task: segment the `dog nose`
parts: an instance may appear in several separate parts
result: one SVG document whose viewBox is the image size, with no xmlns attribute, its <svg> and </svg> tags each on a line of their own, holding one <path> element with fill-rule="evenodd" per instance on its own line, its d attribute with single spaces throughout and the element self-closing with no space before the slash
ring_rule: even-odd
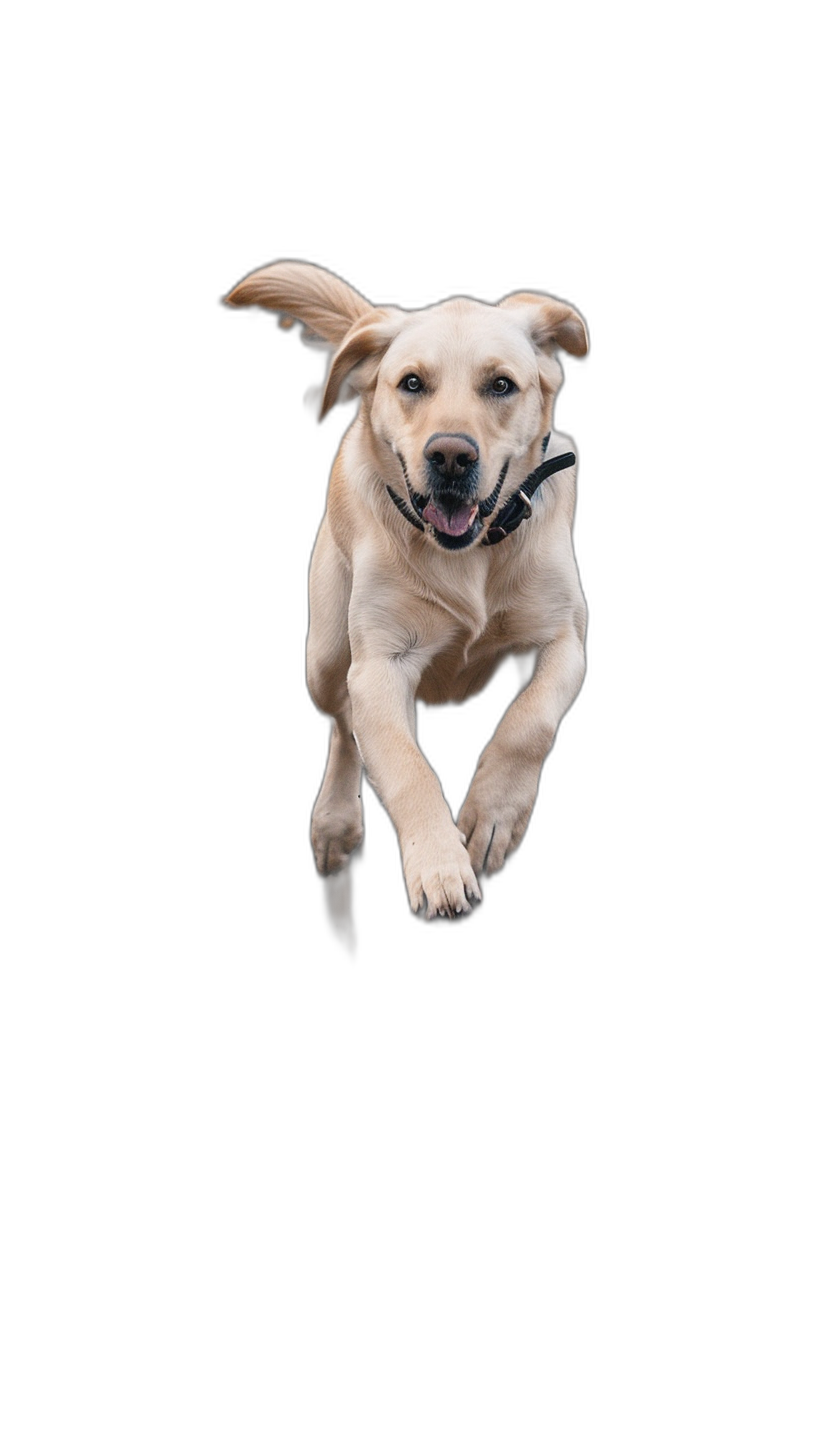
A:
<svg viewBox="0 0 816 1456">
<path fill-rule="evenodd" d="M 458 479 L 479 460 L 479 450 L 476 441 L 464 434 L 448 434 L 438 433 L 431 436 L 427 442 L 424 451 L 425 458 L 442 474 L 452 479 Z"/>
</svg>

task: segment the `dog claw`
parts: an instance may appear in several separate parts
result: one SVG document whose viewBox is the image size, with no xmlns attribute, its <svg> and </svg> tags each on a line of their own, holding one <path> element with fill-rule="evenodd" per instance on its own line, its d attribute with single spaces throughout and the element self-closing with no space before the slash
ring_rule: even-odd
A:
<svg viewBox="0 0 816 1456">
<path fill-rule="evenodd" d="M 476 901 L 474 900 L 466 899 L 461 903 L 451 903 L 443 904 L 424 901 L 419 905 L 412 903 L 411 908 L 416 913 L 423 913 L 427 921 L 437 918 L 458 919 L 470 914 Z"/>
</svg>

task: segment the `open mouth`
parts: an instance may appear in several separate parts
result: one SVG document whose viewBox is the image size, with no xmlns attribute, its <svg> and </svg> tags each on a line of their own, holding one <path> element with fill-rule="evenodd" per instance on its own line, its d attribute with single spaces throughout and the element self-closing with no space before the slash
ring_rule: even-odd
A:
<svg viewBox="0 0 816 1456">
<path fill-rule="evenodd" d="M 436 533 L 457 540 L 469 533 L 478 514 L 478 502 L 462 502 L 458 500 L 446 500 L 444 497 L 427 503 L 422 512 L 422 519 L 434 527 Z"/>
<path fill-rule="evenodd" d="M 435 540 L 448 550 L 461 549 L 473 543 L 482 531 L 485 518 L 491 514 L 497 504 L 510 462 L 505 462 L 495 487 L 488 498 L 463 500 L 461 494 L 434 492 L 432 496 L 421 495 L 413 489 L 405 460 L 395 449 L 407 488 L 410 505 L 399 497 L 390 486 L 386 486 L 391 499 L 403 515 L 421 531 L 430 525 Z"/>
</svg>

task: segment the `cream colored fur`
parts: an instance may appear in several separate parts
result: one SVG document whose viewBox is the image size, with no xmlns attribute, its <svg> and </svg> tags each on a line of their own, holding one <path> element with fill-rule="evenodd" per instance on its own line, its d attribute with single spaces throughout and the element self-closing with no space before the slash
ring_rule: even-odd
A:
<svg viewBox="0 0 816 1456">
<path fill-rule="evenodd" d="M 479 501 L 488 498 L 509 461 L 494 517 L 540 460 L 542 439 L 551 432 L 553 401 L 562 377 L 555 350 L 583 355 L 588 347 L 583 320 L 568 304 L 537 294 L 515 294 L 492 306 L 460 297 L 416 312 L 376 307 L 328 271 L 302 263 L 277 263 L 250 275 L 227 296 L 232 305 L 259 303 L 303 324 L 335 349 L 326 384 L 323 410 L 330 408 L 345 381 L 360 393 L 360 409 L 338 452 L 311 566 L 307 680 L 315 704 L 334 718 L 327 769 L 313 812 L 312 842 L 319 871 L 336 872 L 363 838 L 359 780 L 363 766 L 397 828 L 410 904 L 430 916 L 460 914 L 481 897 L 477 875 L 498 870 L 524 834 L 534 804 L 542 763 L 583 679 L 586 612 L 572 546 L 575 467 L 551 476 L 537 492 L 531 517 L 500 544 L 446 549 L 429 526 L 422 534 L 398 512 L 385 485 L 408 502 L 406 474 L 416 492 L 426 495 L 424 449 L 432 434 L 466 434 L 479 444 Z M 505 654 L 532 650 L 537 654 L 532 678 L 504 715 L 480 759 L 456 824 L 435 776 L 415 741 L 415 701 L 461 700 L 482 687 Z M 508 399 L 489 392 L 495 378 L 509 378 L 517 389 Z M 571 448 L 567 438 L 552 432 L 547 457 Z M 424 385 L 417 397 L 406 393 L 403 381 L 415 374 Z"/>
</svg>

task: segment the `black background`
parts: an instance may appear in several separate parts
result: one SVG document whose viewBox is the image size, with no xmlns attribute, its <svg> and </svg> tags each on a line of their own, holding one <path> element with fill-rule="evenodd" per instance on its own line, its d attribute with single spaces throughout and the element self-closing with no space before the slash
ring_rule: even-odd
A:
<svg viewBox="0 0 816 1456">
<path fill-rule="evenodd" d="M 627 250 L 602 248 L 606 217 L 585 204 L 580 223 L 550 223 L 540 201 L 514 207 L 513 197 L 479 199 L 478 218 L 428 212 L 416 177 L 409 195 L 373 199 L 342 184 L 326 206 L 294 202 L 283 187 L 230 192 L 213 202 L 213 227 L 195 305 L 204 333 L 200 480 L 190 483 L 192 528 L 188 541 L 188 661 L 194 664 L 191 760 L 201 764 L 194 809 L 207 864 L 198 913 L 236 954 L 320 974 L 402 973 L 421 978 L 478 971 L 513 977 L 521 970 L 602 973 L 606 960 L 646 955 L 661 897 L 652 829 L 656 800 L 648 686 L 638 641 L 643 484 L 624 455 L 629 420 L 639 411 L 628 319 L 637 269 Z M 586 678 L 546 761 L 526 839 L 504 872 L 486 883 L 482 910 L 466 925 L 417 925 L 409 913 L 396 836 L 377 797 L 363 785 L 366 840 L 353 872 L 354 955 L 348 955 L 334 931 L 324 885 L 313 867 L 308 825 L 325 766 L 328 727 L 306 690 L 307 574 L 333 456 L 355 406 L 337 409 L 320 428 L 302 403 L 306 392 L 325 378 L 326 356 L 278 327 L 274 314 L 225 307 L 222 298 L 254 269 L 287 258 L 334 271 L 371 301 L 415 309 L 459 293 L 492 303 L 516 290 L 537 290 L 571 302 L 586 320 L 591 346 L 585 361 L 561 357 L 565 380 L 555 406 L 555 426 L 575 438 L 580 463 L 574 547 L 589 614 Z M 517 688 L 509 670 L 473 704 L 420 714 L 417 733 L 456 818 L 483 747 Z"/>
</svg>

